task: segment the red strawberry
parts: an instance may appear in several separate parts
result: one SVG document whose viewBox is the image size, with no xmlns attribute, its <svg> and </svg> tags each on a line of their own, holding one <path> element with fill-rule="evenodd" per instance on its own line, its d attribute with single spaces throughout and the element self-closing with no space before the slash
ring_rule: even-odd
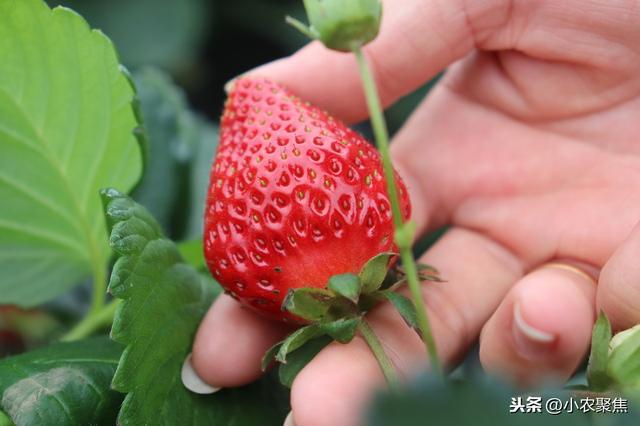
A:
<svg viewBox="0 0 640 426">
<path fill-rule="evenodd" d="M 302 287 L 325 287 L 331 275 L 357 273 L 368 260 L 377 254 L 396 250 L 393 240 L 393 221 L 379 154 L 364 138 L 318 108 L 303 102 L 283 87 L 263 79 L 244 78 L 236 81 L 227 101 L 221 124 L 220 146 L 211 172 L 205 219 L 204 242 L 208 267 L 216 280 L 233 296 L 246 305 L 274 319 L 291 320 L 296 318 L 281 310 L 281 304 L 290 289 Z M 404 218 L 410 215 L 410 205 L 406 189 L 397 175 Z"/>
</svg>

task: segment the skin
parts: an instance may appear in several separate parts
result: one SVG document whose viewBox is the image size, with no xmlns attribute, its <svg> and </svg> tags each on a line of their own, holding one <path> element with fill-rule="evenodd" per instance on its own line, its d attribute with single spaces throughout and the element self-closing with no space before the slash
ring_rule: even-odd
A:
<svg viewBox="0 0 640 426">
<path fill-rule="evenodd" d="M 419 260 L 437 266 L 448 283 L 426 283 L 423 289 L 441 358 L 452 367 L 479 337 L 481 362 L 486 370 L 529 384 L 547 378 L 563 380 L 569 377 L 586 355 L 597 310 L 604 309 L 618 330 L 640 322 L 640 145 L 640 0 L 555 0 L 410 0 L 387 2 L 381 36 L 365 50 L 374 67 L 384 104 L 389 105 L 447 67 L 447 72 L 396 137 L 392 149 L 395 162 L 410 191 L 416 223 L 422 233 L 450 223 L 452 229 Z M 353 425 L 372 388 L 384 385 L 380 370 L 365 343 L 357 337 L 350 345 L 329 345 L 300 373 L 292 388 L 293 417 L 297 426 Z M 200 327 L 192 353 L 195 371 L 210 384 L 230 388 L 258 378 L 260 359 L 265 350 L 288 331 L 281 325 L 261 320 L 226 296 L 217 299 Z M 366 117 L 366 109 L 354 58 L 312 43 L 293 56 L 251 71 L 287 85 L 296 93 L 352 124 Z M 424 347 L 389 305 L 380 305 L 368 317 L 403 377 L 408 377 L 425 362 Z M 563 268 L 542 266 L 555 261 L 576 265 L 594 278 Z"/>
</svg>

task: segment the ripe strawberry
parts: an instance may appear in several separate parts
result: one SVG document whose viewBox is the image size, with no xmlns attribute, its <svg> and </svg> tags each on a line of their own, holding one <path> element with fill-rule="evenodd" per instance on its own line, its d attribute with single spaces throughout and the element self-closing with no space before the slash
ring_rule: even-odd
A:
<svg viewBox="0 0 640 426">
<path fill-rule="evenodd" d="M 281 304 L 290 289 L 304 287 L 325 287 L 330 277 L 337 274 L 357 273 L 370 258 L 382 252 L 394 251 L 392 214 L 379 155 L 361 136 L 319 109 L 300 100 L 285 88 L 264 79 L 244 78 L 236 81 L 227 101 L 221 124 L 220 146 L 211 172 L 205 217 L 204 244 L 208 267 L 216 280 L 233 296 L 246 305 L 274 319 L 289 320 L 297 319 L 281 309 Z M 410 215 L 410 205 L 406 189 L 397 175 L 404 218 Z"/>
</svg>

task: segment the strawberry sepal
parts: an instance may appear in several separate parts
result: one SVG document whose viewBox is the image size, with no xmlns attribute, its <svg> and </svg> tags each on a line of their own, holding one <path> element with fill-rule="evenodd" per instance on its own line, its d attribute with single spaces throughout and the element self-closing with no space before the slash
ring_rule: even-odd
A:
<svg viewBox="0 0 640 426">
<path fill-rule="evenodd" d="M 416 311 L 411 300 L 394 291 L 407 281 L 402 267 L 393 263 L 398 253 L 386 252 L 376 255 L 366 262 L 357 275 L 352 273 L 338 274 L 331 277 L 325 288 L 304 287 L 290 290 L 283 302 L 281 309 L 309 324 L 297 330 L 268 350 L 262 360 L 262 367 L 265 371 L 274 361 L 286 365 L 288 355 L 315 339 L 325 336 L 344 344 L 349 343 L 355 336 L 359 325 L 363 320 L 365 314 L 380 302 L 387 301 L 392 304 L 407 324 L 418 331 Z M 420 276 L 425 280 L 442 282 L 436 269 L 428 265 L 419 265 Z"/>
</svg>

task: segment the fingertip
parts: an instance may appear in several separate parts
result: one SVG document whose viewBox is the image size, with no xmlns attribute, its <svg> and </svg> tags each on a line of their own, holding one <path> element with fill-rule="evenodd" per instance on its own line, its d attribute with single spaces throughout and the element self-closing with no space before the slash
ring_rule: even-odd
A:
<svg viewBox="0 0 640 426">
<path fill-rule="evenodd" d="M 263 318 L 244 308 L 229 296 L 221 295 L 214 303 L 203 320 L 196 335 L 192 355 L 192 362 L 197 375 L 207 383 L 215 387 L 232 387 L 239 386 L 252 382 L 261 375 L 261 359 L 265 352 L 286 334 L 287 330 L 283 325 Z"/>
<path fill-rule="evenodd" d="M 513 289 L 486 325 L 482 333 L 480 355 L 482 363 L 486 370 L 508 377 L 523 385 L 538 383 L 545 380 L 563 380 L 570 376 L 583 358 L 589 346 L 592 325 L 595 320 L 595 311 L 593 307 L 595 288 L 590 281 L 572 272 L 547 269 L 540 269 L 529 274 L 515 285 Z"/>
<path fill-rule="evenodd" d="M 582 346 L 584 342 L 590 335 L 591 327 L 595 319 L 594 299 L 595 295 L 595 286 L 590 282 L 569 272 L 550 270 L 538 270 L 529 280 L 524 280 L 515 295 L 514 300 L 514 309 L 512 317 L 515 321 L 516 308 L 520 309 L 521 319 L 534 330 L 539 330 L 542 341 L 550 336 L 563 337 L 558 342 L 557 350 L 573 353 L 576 346 Z"/>
</svg>

